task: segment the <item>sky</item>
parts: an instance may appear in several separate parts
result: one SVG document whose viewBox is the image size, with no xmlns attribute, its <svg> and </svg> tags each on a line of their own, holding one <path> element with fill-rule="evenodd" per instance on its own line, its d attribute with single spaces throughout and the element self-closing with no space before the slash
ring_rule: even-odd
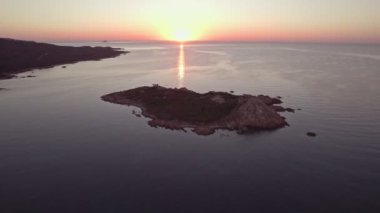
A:
<svg viewBox="0 0 380 213">
<path fill-rule="evenodd" d="M 380 0 L 217 0 L 61 0 L 57 1 L 49 0 L 0 0 L 0 37 L 34 40 L 72 41 L 89 40 L 179 40 L 272 41 L 318 41 L 341 42 L 380 42 Z"/>
</svg>

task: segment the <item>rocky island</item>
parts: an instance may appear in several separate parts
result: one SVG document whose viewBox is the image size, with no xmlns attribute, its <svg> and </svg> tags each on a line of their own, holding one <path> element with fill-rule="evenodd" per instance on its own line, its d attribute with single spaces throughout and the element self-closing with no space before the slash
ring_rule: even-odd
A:
<svg viewBox="0 0 380 213">
<path fill-rule="evenodd" d="M 280 99 L 262 95 L 255 96 L 249 95 L 235 95 L 224 92 L 209 92 L 204 94 L 200 94 L 185 88 L 177 89 L 162 87 L 158 85 L 154 85 L 150 87 L 141 87 L 125 91 L 110 94 L 102 96 L 102 100 L 112 103 L 130 106 L 135 106 L 141 109 L 143 116 L 150 118 L 149 125 L 153 127 L 161 127 L 174 130 L 184 130 L 189 127 L 194 132 L 200 135 L 209 135 L 215 133 L 216 130 L 221 129 L 236 131 L 239 133 L 244 133 L 261 130 L 273 130 L 284 127 L 288 125 L 285 119 L 277 112 L 291 111 L 291 109 L 286 109 L 279 105 L 283 102 Z"/>
<path fill-rule="evenodd" d="M 10 39 L 0 38 L 0 79 L 7 79 L 14 78 L 16 74 L 38 68 L 46 68 L 66 64 L 74 63 L 82 61 L 98 60 L 115 57 L 128 52 L 122 50 L 109 47 L 88 47 L 90 46 L 80 47 L 61 46 L 50 44 L 33 42 L 31 41 L 23 41 Z"/>
</svg>

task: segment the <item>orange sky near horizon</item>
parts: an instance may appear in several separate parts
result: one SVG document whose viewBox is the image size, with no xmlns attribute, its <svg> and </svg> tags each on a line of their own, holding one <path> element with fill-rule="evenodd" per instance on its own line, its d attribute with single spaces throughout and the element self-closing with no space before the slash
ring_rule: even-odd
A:
<svg viewBox="0 0 380 213">
<path fill-rule="evenodd" d="M 7 37 L 31 40 L 75 41 L 80 40 L 216 40 L 231 41 L 235 40 L 254 41 L 321 41 L 344 42 L 380 42 L 380 14 L 377 10 L 380 6 L 380 1 L 368 0 L 321 0 L 317 2 L 312 2 L 308 0 L 284 0 L 280 1 L 268 0 L 163 0 L 109 0 L 84 0 L 80 1 L 66 0 L 55 2 L 48 0 L 36 0 L 28 2 L 17 0 L 2 0 L 2 5 L 0 9 L 0 37 Z"/>
</svg>

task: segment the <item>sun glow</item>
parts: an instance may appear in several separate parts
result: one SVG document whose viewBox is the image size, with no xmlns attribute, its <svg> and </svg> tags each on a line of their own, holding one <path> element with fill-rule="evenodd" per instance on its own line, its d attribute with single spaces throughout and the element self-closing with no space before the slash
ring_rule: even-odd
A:
<svg viewBox="0 0 380 213">
<path fill-rule="evenodd" d="M 191 37 L 191 33 L 188 30 L 184 29 L 178 29 L 180 30 L 176 30 L 173 34 L 174 41 L 175 40 L 179 42 L 183 42 L 188 41 L 192 39 Z"/>
<path fill-rule="evenodd" d="M 193 41 L 199 40 L 201 38 L 202 32 L 201 28 L 191 27 L 163 27 L 160 29 L 161 33 L 161 38 L 162 38 L 166 40 L 174 41 L 182 43 L 184 42 Z"/>
<path fill-rule="evenodd" d="M 167 4 L 153 4 L 148 8 L 144 10 L 145 16 L 149 21 L 150 24 L 153 28 L 158 39 L 181 42 L 201 40 L 209 33 L 210 29 L 219 18 L 215 10 L 211 10 L 214 4 L 214 3 L 199 1 L 192 1 L 188 0 L 184 1 L 172 0 L 164 0 Z"/>
</svg>

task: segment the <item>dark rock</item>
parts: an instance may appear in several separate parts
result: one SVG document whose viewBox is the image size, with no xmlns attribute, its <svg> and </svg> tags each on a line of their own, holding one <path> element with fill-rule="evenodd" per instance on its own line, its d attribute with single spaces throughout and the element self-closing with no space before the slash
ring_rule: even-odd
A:
<svg viewBox="0 0 380 213">
<path fill-rule="evenodd" d="M 291 108 L 286 108 L 287 113 L 288 112 L 295 113 L 295 110 Z"/>
<path fill-rule="evenodd" d="M 147 123 L 153 127 L 161 127 L 172 130 L 182 130 L 185 128 L 191 128 L 194 133 L 201 135 L 209 135 L 214 133 L 218 129 L 232 130 L 242 134 L 248 132 L 260 130 L 273 130 L 287 126 L 285 118 L 279 115 L 276 111 L 277 106 L 273 106 L 274 103 L 279 103 L 279 100 L 266 96 L 258 96 L 246 95 L 238 96 L 223 92 L 209 92 L 204 94 L 200 94 L 187 89 L 174 89 L 162 87 L 158 85 L 154 85 L 151 87 L 142 87 L 120 92 L 109 94 L 101 97 L 104 101 L 128 106 L 132 105 L 141 108 L 142 115 L 152 119 Z"/>
<path fill-rule="evenodd" d="M 141 114 L 134 110 L 133 109 L 132 114 L 135 115 L 137 117 L 141 117 Z"/>
<path fill-rule="evenodd" d="M 267 96 L 263 95 L 259 95 L 256 97 L 260 99 L 268 105 L 280 104 L 284 103 L 282 101 L 276 98 L 274 98 Z"/>
<path fill-rule="evenodd" d="M 33 78 L 37 76 L 32 75 L 29 75 L 25 76 L 19 77 L 23 79 L 28 78 Z"/>
<path fill-rule="evenodd" d="M 274 105 L 273 108 L 278 112 L 284 112 L 287 110 L 283 107 L 278 105 Z"/>
<path fill-rule="evenodd" d="M 312 132 L 307 132 L 307 136 L 311 137 L 315 137 L 318 135 L 316 133 Z"/>
<path fill-rule="evenodd" d="M 12 74 L 5 73 L 1 73 L 0 71 L 0 79 L 10 79 L 18 77 L 17 76 Z"/>
</svg>

